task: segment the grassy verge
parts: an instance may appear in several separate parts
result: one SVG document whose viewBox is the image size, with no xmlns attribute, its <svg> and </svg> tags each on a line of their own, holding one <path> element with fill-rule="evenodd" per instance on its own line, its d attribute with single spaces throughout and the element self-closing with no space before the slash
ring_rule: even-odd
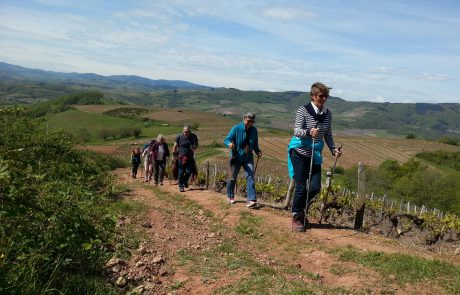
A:
<svg viewBox="0 0 460 295">
<path fill-rule="evenodd" d="M 386 281 L 396 280 L 398 284 L 426 282 L 438 285 L 446 290 L 450 294 L 460 294 L 460 267 L 449 263 L 437 260 L 429 260 L 405 254 L 395 253 L 369 252 L 362 252 L 350 247 L 347 248 L 335 249 L 331 252 L 339 256 L 340 261 L 351 261 L 376 270 L 383 276 Z"/>
</svg>

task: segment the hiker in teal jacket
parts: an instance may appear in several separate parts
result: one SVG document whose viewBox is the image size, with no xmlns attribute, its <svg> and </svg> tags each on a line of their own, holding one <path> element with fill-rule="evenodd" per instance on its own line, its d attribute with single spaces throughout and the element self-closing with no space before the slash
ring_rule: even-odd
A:
<svg viewBox="0 0 460 295">
<path fill-rule="evenodd" d="M 251 208 L 256 206 L 256 196 L 254 176 L 254 166 L 253 151 L 260 157 L 262 153 L 259 148 L 258 141 L 258 135 L 257 128 L 253 126 L 255 118 L 255 113 L 249 112 L 243 116 L 243 122 L 232 127 L 224 141 L 225 146 L 231 150 L 230 155 L 230 174 L 227 183 L 227 196 L 229 204 L 234 204 L 234 194 L 237 177 L 241 167 L 244 169 L 247 182 L 246 188 L 247 190 L 247 198 L 248 200 L 247 207 Z"/>
</svg>

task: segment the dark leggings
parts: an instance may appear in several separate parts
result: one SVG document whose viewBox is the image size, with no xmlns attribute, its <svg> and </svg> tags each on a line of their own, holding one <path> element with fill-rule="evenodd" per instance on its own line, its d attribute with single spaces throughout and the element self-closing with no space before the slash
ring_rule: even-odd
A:
<svg viewBox="0 0 460 295">
<path fill-rule="evenodd" d="M 311 158 L 303 155 L 291 148 L 290 153 L 291 160 L 294 170 L 295 190 L 292 208 L 292 213 L 302 213 L 305 208 L 307 203 L 307 199 L 309 203 L 314 199 L 321 188 L 321 165 L 312 165 L 311 184 L 309 194 L 307 198 L 307 182 L 309 175 Z"/>
<path fill-rule="evenodd" d="M 137 176 L 138 166 L 139 168 L 139 163 L 133 163 L 132 166 L 132 174 L 133 176 Z"/>
</svg>

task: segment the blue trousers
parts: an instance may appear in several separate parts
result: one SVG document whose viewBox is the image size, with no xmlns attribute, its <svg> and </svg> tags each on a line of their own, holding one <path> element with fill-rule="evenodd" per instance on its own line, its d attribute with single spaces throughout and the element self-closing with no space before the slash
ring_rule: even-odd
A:
<svg viewBox="0 0 460 295">
<path fill-rule="evenodd" d="M 231 174 L 230 178 L 227 182 L 227 198 L 234 198 L 235 185 L 241 166 L 244 170 L 247 183 L 246 187 L 247 193 L 247 197 L 248 201 L 256 201 L 256 196 L 254 176 L 254 166 L 253 162 L 241 162 L 236 159 L 232 159 L 230 162 L 230 166 Z"/>
<path fill-rule="evenodd" d="M 293 166 L 294 171 L 295 189 L 292 208 L 292 214 L 299 214 L 303 212 L 306 207 L 307 203 L 314 199 L 321 188 L 321 165 L 312 165 L 311 184 L 309 194 L 307 197 L 307 183 L 310 170 L 310 164 L 311 158 L 306 156 L 302 155 L 293 149 L 291 149 L 290 152 L 291 161 Z"/>
<path fill-rule="evenodd" d="M 183 165 L 181 160 L 178 160 L 178 184 L 180 188 L 184 188 L 188 182 L 190 177 L 193 172 L 194 164 L 195 163 L 193 158 L 190 158 L 184 166 L 184 163 Z"/>
</svg>

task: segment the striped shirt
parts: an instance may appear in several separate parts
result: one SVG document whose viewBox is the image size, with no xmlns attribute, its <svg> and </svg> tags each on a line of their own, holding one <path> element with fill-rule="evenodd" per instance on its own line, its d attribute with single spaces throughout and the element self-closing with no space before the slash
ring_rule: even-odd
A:
<svg viewBox="0 0 460 295">
<path fill-rule="evenodd" d="M 330 110 L 326 108 L 322 110 L 318 115 L 316 112 L 317 108 L 311 103 L 306 105 L 301 107 L 297 110 L 294 127 L 294 136 L 301 138 L 308 138 L 313 139 L 310 135 L 310 130 L 315 127 L 315 123 L 318 122 L 318 127 L 319 129 L 315 140 L 324 140 L 327 145 L 332 153 L 334 154 L 335 147 L 332 135 L 331 123 L 332 119 L 332 115 Z M 311 147 L 299 147 L 294 149 L 301 154 L 306 156 L 311 157 L 312 152 Z"/>
</svg>

